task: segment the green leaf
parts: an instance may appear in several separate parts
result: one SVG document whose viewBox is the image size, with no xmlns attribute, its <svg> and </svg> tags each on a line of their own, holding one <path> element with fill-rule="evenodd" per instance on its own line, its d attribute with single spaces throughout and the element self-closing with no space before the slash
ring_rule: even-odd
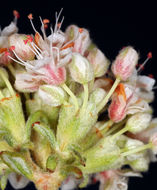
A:
<svg viewBox="0 0 157 190">
<path fill-rule="evenodd" d="M 24 156 L 21 155 L 21 153 L 15 153 L 7 152 L 3 152 L 1 156 L 2 159 L 5 164 L 10 168 L 17 173 L 25 176 L 30 179 L 32 178 L 32 172 L 30 168 L 31 168 L 25 159 Z"/>
</svg>

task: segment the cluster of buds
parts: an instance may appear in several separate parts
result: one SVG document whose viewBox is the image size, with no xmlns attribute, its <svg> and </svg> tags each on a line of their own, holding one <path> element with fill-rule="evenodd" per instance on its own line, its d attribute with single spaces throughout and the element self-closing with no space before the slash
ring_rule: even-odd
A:
<svg viewBox="0 0 157 190">
<path fill-rule="evenodd" d="M 0 188 L 4 190 L 8 180 L 15 189 L 20 189 L 24 187 L 32 180 L 38 190 L 56 190 L 61 187 L 62 190 L 86 187 L 89 184 L 100 181 L 100 190 L 127 190 L 127 184 L 129 176 L 141 176 L 140 172 L 144 172 L 148 170 L 150 162 L 156 160 L 155 156 L 157 153 L 157 119 L 152 119 L 152 109 L 149 104 L 153 101 L 154 97 L 153 87 L 155 83 L 154 79 L 148 76 L 140 75 L 139 71 L 142 69 L 146 62 L 139 67 L 137 67 L 139 55 L 133 47 L 129 46 L 122 49 L 112 64 L 92 41 L 89 34 L 88 30 L 72 25 L 67 28 L 65 32 L 61 31 L 61 26 L 64 20 L 59 21 L 61 13 L 56 14 L 56 23 L 54 28 L 50 27 L 51 34 L 47 37 L 46 30 L 50 22 L 48 19 L 41 19 L 41 35 L 36 29 L 33 23 L 33 15 L 29 13 L 28 17 L 35 34 L 19 34 L 16 24 L 20 14 L 14 10 L 15 19 L 9 26 L 4 28 L 0 34 Z M 149 52 L 147 60 L 153 56 Z"/>
</svg>

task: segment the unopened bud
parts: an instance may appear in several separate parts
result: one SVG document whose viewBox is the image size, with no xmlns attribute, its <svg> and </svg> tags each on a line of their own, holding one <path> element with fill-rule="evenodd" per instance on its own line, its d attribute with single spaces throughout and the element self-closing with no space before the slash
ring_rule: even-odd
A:
<svg viewBox="0 0 157 190">
<path fill-rule="evenodd" d="M 148 169 L 149 165 L 149 161 L 148 157 L 144 156 L 146 157 L 142 157 L 137 159 L 130 163 L 129 164 L 134 171 L 142 172 L 146 172 Z"/>
<path fill-rule="evenodd" d="M 93 51 L 90 51 L 87 57 L 87 58 L 93 66 L 94 70 L 94 73 L 95 77 L 99 77 L 104 75 L 107 72 L 109 65 L 110 62 L 109 61 L 105 56 L 99 49 L 95 48 L 93 49 L 91 50 Z"/>
<path fill-rule="evenodd" d="M 28 39 L 27 35 L 21 34 L 14 34 L 10 36 L 9 39 L 9 44 L 10 46 L 14 46 L 15 48 L 15 50 L 14 50 L 17 55 L 24 61 L 32 60 L 35 56 L 35 55 L 31 49 L 31 47 L 29 43 L 30 42 L 26 43 L 25 40 L 27 41 L 27 37 Z"/>
<path fill-rule="evenodd" d="M 71 76 L 73 79 L 75 81 L 79 83 L 84 84 L 90 81 L 94 78 L 94 74 L 92 65 L 90 64 L 88 60 L 79 54 L 78 53 L 74 53 L 72 57 L 72 60 L 70 64 L 69 63 L 69 67 L 71 75 Z"/>
<path fill-rule="evenodd" d="M 146 113 L 136 113 L 135 115 L 131 116 L 128 120 L 126 125 L 130 128 L 129 129 L 128 131 L 135 134 L 140 132 L 144 130 L 149 126 L 151 119 L 152 118 L 150 114 Z"/>
<path fill-rule="evenodd" d="M 113 62 L 112 67 L 112 71 L 117 78 L 118 76 L 121 80 L 125 81 L 131 76 L 136 65 L 138 60 L 138 56 L 137 52 L 131 47 L 129 46 L 124 48 L 120 51 L 120 52 L 118 56 L 117 56 L 115 61 Z"/>
<path fill-rule="evenodd" d="M 101 88 L 98 88 L 96 89 L 92 92 L 90 96 L 89 101 L 96 104 L 96 106 L 103 100 L 106 95 L 106 94 L 105 90 Z"/>
<path fill-rule="evenodd" d="M 44 103 L 52 106 L 59 106 L 64 102 L 66 98 L 66 94 L 65 94 L 64 90 L 61 90 L 63 89 L 57 86 L 43 85 L 39 87 L 38 94 L 40 98 L 41 98 Z"/>
</svg>

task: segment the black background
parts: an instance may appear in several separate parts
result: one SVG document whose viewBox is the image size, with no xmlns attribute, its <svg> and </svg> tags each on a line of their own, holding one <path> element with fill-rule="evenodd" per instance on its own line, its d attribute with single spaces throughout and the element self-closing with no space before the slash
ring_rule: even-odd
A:
<svg viewBox="0 0 157 190">
<path fill-rule="evenodd" d="M 157 23 L 157 11 L 153 2 L 149 1 L 145 3 L 142 1 L 135 2 L 131 1 L 105 1 L 93 0 L 95 1 L 79 0 L 72 1 L 66 0 L 55 0 L 49 1 L 45 0 L 39 1 L 22 1 L 18 2 L 14 1 L 0 0 L 0 24 L 2 28 L 10 23 L 13 17 L 11 11 L 15 9 L 19 11 L 21 16 L 18 23 L 19 28 L 21 33 L 34 33 L 27 18 L 28 13 L 33 13 L 34 17 L 34 24 L 39 26 L 40 23 L 38 18 L 39 14 L 43 18 L 49 18 L 54 24 L 55 20 L 55 11 L 59 12 L 62 7 L 64 8 L 63 13 L 65 17 L 63 25 L 63 30 L 70 24 L 75 24 L 88 29 L 93 40 L 111 61 L 114 59 L 118 52 L 123 46 L 132 45 L 140 54 L 140 58 L 139 62 L 142 63 L 145 59 L 149 51 L 151 51 L 153 55 L 153 59 L 148 62 L 142 74 L 153 74 L 156 79 L 157 63 L 157 31 L 156 27 Z M 153 190 L 157 189 L 156 185 L 157 177 L 157 164 L 151 164 L 150 167 L 149 172 L 145 173 L 143 178 L 131 178 L 129 182 L 129 190 L 133 190 L 140 189 L 144 190 L 153 189 Z M 156 105 L 157 101 L 153 102 L 154 111 L 154 116 L 157 116 Z M 29 184 L 26 189 L 34 189 L 34 185 Z M 97 189 L 98 185 L 91 186 L 87 189 Z M 11 189 L 11 185 L 7 185 L 7 190 Z"/>
</svg>

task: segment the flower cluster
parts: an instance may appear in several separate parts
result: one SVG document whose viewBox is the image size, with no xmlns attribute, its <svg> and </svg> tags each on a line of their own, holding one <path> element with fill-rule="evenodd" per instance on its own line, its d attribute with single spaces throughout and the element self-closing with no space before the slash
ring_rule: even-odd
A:
<svg viewBox="0 0 157 190">
<path fill-rule="evenodd" d="M 33 15 L 29 13 L 28 17 L 35 33 L 30 35 L 18 33 L 17 25 L 17 20 L 20 16 L 18 12 L 14 11 L 15 20 L 0 32 L 0 173 L 1 177 L 0 182 L 0 186 L 4 190 L 8 180 L 16 190 L 25 187 L 31 180 L 38 190 L 57 190 L 60 186 L 62 190 L 77 188 L 77 186 L 84 187 L 94 182 L 100 181 L 100 190 L 126 190 L 128 186 L 127 184 L 129 176 L 141 176 L 141 172 L 147 171 L 151 161 L 156 161 L 157 147 L 157 119 L 152 118 L 152 108 L 150 105 L 154 98 L 153 87 L 154 89 L 155 80 L 149 76 L 141 75 L 140 72 L 146 62 L 153 56 L 149 52 L 145 62 L 138 67 L 138 62 L 139 56 L 137 52 L 133 47 L 129 46 L 122 48 L 112 64 L 108 59 L 90 38 L 88 30 L 74 25 L 69 26 L 64 33 L 61 29 L 63 19 L 60 21 L 61 12 L 56 15 L 56 22 L 54 28 L 49 27 L 50 20 L 40 18 L 41 22 L 41 32 L 37 31 L 33 23 Z M 47 37 L 46 30 L 48 27 L 51 32 Z"/>
</svg>

